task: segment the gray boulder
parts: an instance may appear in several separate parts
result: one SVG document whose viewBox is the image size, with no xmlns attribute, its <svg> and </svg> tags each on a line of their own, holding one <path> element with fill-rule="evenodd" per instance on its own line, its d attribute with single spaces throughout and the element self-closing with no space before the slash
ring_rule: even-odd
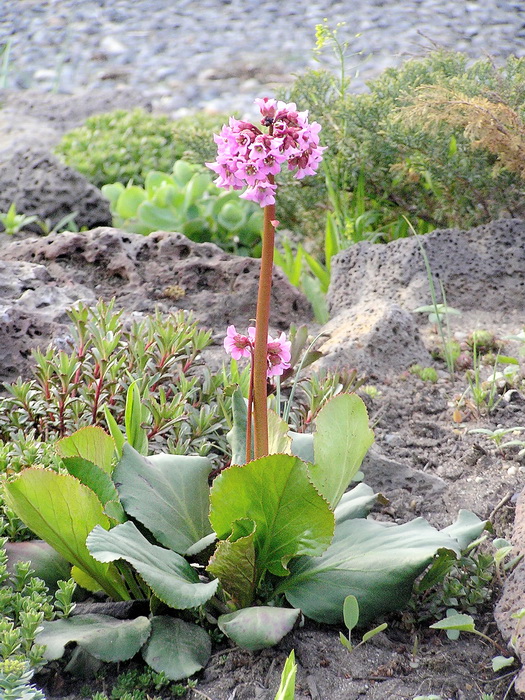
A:
<svg viewBox="0 0 525 700">
<path fill-rule="evenodd" d="M 72 290 L 79 296 L 86 288 L 92 296 L 108 300 L 115 296 L 117 305 L 128 313 L 151 313 L 157 308 L 164 312 L 180 309 L 191 311 L 200 324 L 212 329 L 219 345 L 230 323 L 244 330 L 255 317 L 260 260 L 229 255 L 212 243 L 195 243 L 178 233 L 158 232 L 144 236 L 106 227 L 80 233 L 65 232 L 38 238 L 18 238 L 7 243 L 0 250 L 0 259 L 30 263 L 43 269 L 48 277 L 47 286 L 65 291 Z M 276 268 L 272 293 L 272 325 L 275 330 L 288 330 L 291 323 L 304 323 L 311 320 L 311 309 L 304 296 L 291 285 L 280 270 Z M 34 294 L 26 298 L 27 304 L 34 304 Z"/>
<path fill-rule="evenodd" d="M 463 311 L 482 310 L 498 315 L 507 310 L 521 310 L 525 305 L 525 222 L 521 220 L 505 219 L 465 231 L 456 229 L 436 230 L 420 238 L 413 237 L 397 240 L 385 245 L 376 245 L 365 242 L 352 246 L 335 257 L 332 267 L 332 279 L 329 295 L 329 308 L 333 316 L 363 301 L 385 300 L 411 312 L 420 305 L 431 304 L 431 299 L 427 275 L 419 244 L 423 242 L 438 293 L 440 280 L 444 285 L 448 304 Z"/>
<path fill-rule="evenodd" d="M 110 224 L 112 219 L 108 200 L 80 174 L 71 168 L 62 164 L 46 150 L 28 146 L 24 146 L 14 151 L 4 151 L 0 156 L 0 211 L 6 211 L 14 201 L 18 213 L 37 216 L 44 221 L 48 219 L 52 227 L 65 216 L 76 210 L 77 214 L 75 221 L 78 227 L 93 227 Z"/>
<path fill-rule="evenodd" d="M 420 333 L 428 323 L 427 315 L 413 313 L 416 308 L 432 303 L 426 268 L 419 244 L 423 243 L 431 268 L 438 300 L 441 301 L 440 281 L 445 289 L 447 304 L 460 310 L 462 328 L 473 328 L 485 319 L 498 320 L 501 332 L 501 319 L 518 321 L 525 304 L 525 222 L 518 220 L 501 220 L 467 231 L 455 230 L 437 230 L 421 238 L 400 239 L 385 245 L 375 245 L 365 242 L 354 245 L 335 257 L 332 263 L 332 279 L 328 296 L 331 320 L 323 330 L 330 336 L 321 349 L 325 354 L 319 365 L 329 367 L 352 367 L 383 377 L 399 373 L 415 363 L 429 365 L 432 360 Z"/>
<path fill-rule="evenodd" d="M 30 356 L 31 350 L 37 347 L 44 348 L 52 341 L 57 347 L 65 348 L 69 337 L 67 326 L 68 319 L 66 311 L 77 300 L 95 303 L 96 299 L 91 291 L 72 282 L 67 287 L 57 286 L 56 282 L 43 265 L 27 262 L 0 260 L 0 382 L 14 382 L 19 375 L 26 376 L 33 363 Z"/>
</svg>

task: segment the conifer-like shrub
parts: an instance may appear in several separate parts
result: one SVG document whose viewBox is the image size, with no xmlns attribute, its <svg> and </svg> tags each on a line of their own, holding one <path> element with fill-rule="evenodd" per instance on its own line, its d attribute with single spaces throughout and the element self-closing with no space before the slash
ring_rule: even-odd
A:
<svg viewBox="0 0 525 700">
<path fill-rule="evenodd" d="M 399 225 L 405 215 L 420 231 L 438 227 L 471 227 L 501 217 L 525 215 L 525 198 L 523 194 L 523 154 L 525 147 L 525 60 L 511 57 L 500 68 L 488 59 L 470 62 L 464 54 L 436 51 L 421 59 L 411 59 L 398 68 L 389 69 L 368 84 L 369 92 L 353 95 L 347 85 L 343 91 L 337 76 L 325 70 L 310 71 L 297 79 L 287 97 L 310 110 L 311 117 L 323 123 L 323 143 L 329 147 L 324 156 L 325 182 L 317 178 L 318 200 L 328 196 L 343 228 L 358 216 L 369 216 L 369 237 L 383 242 L 407 233 L 407 228 Z"/>
</svg>

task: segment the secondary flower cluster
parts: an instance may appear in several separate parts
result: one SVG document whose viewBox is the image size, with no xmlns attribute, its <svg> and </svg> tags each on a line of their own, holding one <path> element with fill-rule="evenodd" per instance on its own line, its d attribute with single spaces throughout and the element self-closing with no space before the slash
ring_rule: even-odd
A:
<svg viewBox="0 0 525 700">
<path fill-rule="evenodd" d="M 268 334 L 267 355 L 267 377 L 278 376 L 282 375 L 284 371 L 290 367 L 291 351 L 291 342 L 286 340 L 286 337 L 283 331 L 277 339 L 274 339 Z M 235 326 L 230 325 L 227 330 L 227 334 L 224 340 L 224 348 L 236 361 L 243 357 L 249 358 L 252 357 L 255 344 L 255 327 L 248 327 L 248 335 L 243 335 L 237 332 Z"/>
<path fill-rule="evenodd" d="M 295 176 L 298 180 L 307 175 L 315 174 L 325 148 L 319 146 L 319 133 L 321 126 L 316 122 L 308 123 L 308 111 L 298 112 L 295 103 L 286 103 L 268 98 L 255 99 L 262 116 L 261 124 L 269 128 L 268 133 L 264 133 L 256 126 L 249 122 L 230 118 L 229 125 L 223 126 L 220 134 L 214 136 L 218 149 L 216 162 L 205 164 L 219 175 L 215 182 L 219 187 L 239 189 L 249 186 L 240 197 L 260 203 L 261 207 L 275 203 L 276 186 L 273 181 L 273 176 L 279 172 L 283 163 L 287 162 L 289 170 L 297 169 Z"/>
</svg>

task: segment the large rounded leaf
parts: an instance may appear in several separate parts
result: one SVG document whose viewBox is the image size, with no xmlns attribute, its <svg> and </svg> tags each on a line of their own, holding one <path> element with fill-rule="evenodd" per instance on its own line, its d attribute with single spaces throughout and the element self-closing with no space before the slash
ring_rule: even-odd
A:
<svg viewBox="0 0 525 700">
<path fill-rule="evenodd" d="M 137 215 L 137 211 L 142 202 L 146 199 L 147 195 L 145 191 L 140 186 L 131 185 L 122 191 L 116 203 L 116 210 L 118 215 L 125 219 L 129 219 L 134 217 Z"/>
<path fill-rule="evenodd" d="M 239 647 L 253 651 L 273 646 L 292 630 L 301 612 L 299 609 L 260 606 L 243 609 L 229 614 L 221 615 L 218 619 L 218 625 L 222 632 L 235 642 Z"/>
<path fill-rule="evenodd" d="M 58 580 L 67 580 L 70 576 L 71 566 L 68 561 L 61 556 L 57 551 L 46 542 L 42 540 L 31 540 L 24 542 L 6 542 L 4 546 L 8 557 L 7 566 L 10 573 L 14 572 L 15 563 L 29 561 L 35 576 L 41 578 L 46 584 L 52 594 L 58 589 Z"/>
<path fill-rule="evenodd" d="M 132 565 L 161 601 L 177 609 L 184 609 L 197 607 L 205 603 L 215 594 L 218 584 L 217 580 L 206 583 L 201 583 L 198 575 L 185 559 L 176 553 L 152 544 L 142 535 L 133 523 L 129 521 L 112 529 L 108 532 L 99 527 L 95 528 L 86 541 L 92 555 L 99 561 L 108 562 L 123 559 Z"/>
<path fill-rule="evenodd" d="M 240 466 L 232 466 L 223 472 L 215 479 L 210 496 L 211 506 L 210 521 L 220 539 L 226 539 L 233 532 L 235 521 L 250 520 L 256 524 L 254 541 L 259 577 L 267 570 L 277 575 L 287 575 L 287 564 L 291 558 L 302 554 L 315 556 L 323 552 L 333 537 L 334 517 L 327 503 L 318 493 L 308 478 L 306 465 L 295 456 L 279 454 L 267 456 Z"/>
<path fill-rule="evenodd" d="M 72 457 L 80 457 L 91 462 L 106 472 L 111 474 L 113 467 L 113 461 L 115 450 L 115 443 L 112 437 L 105 432 L 100 426 L 87 426 L 80 429 L 71 435 L 60 440 L 55 444 L 55 448 L 60 456 L 65 458 Z"/>
<path fill-rule="evenodd" d="M 414 580 L 428 566 L 440 548 L 449 549 L 459 555 L 460 549 L 458 542 L 446 533 L 438 531 L 422 518 L 398 526 L 362 519 L 346 520 L 337 525 L 333 543 L 320 558 L 301 557 L 290 564 L 291 575 L 278 587 L 278 593 L 284 592 L 289 603 L 295 607 L 300 607 L 304 614 L 319 622 L 338 623 L 342 621 L 344 599 L 349 595 L 353 595 L 358 599 L 360 614 L 359 624 L 366 624 L 378 615 L 402 608 L 410 597 Z"/>
<path fill-rule="evenodd" d="M 123 448 L 122 458 L 114 471 L 114 479 L 126 512 L 138 520 L 150 530 L 161 544 L 181 554 L 186 554 L 189 548 L 204 537 L 211 533 L 211 528 L 208 515 L 209 509 L 209 490 L 208 479 L 212 466 L 206 457 L 160 454 L 146 458 L 127 444 Z"/>
<path fill-rule="evenodd" d="M 206 666 L 211 654 L 211 641 L 206 631 L 196 625 L 178 619 L 165 616 L 158 616 L 151 619 L 152 632 L 147 644 L 142 652 L 143 657 L 147 664 L 158 672 L 164 672 L 167 677 L 174 681 L 187 678 Z"/>
<path fill-rule="evenodd" d="M 47 542 L 69 562 L 85 572 L 104 590 L 116 600 L 130 598 L 114 566 L 97 562 L 90 554 L 86 546 L 86 537 L 97 524 L 105 530 L 110 528 L 110 521 L 103 511 L 103 507 L 95 493 L 69 474 L 59 474 L 50 470 L 31 468 L 23 471 L 12 480 L 5 484 L 5 501 L 32 531 L 39 537 Z"/>
<path fill-rule="evenodd" d="M 62 658 L 67 644 L 75 642 L 94 657 L 105 662 L 115 662 L 127 660 L 135 656 L 148 638 L 150 633 L 150 621 L 145 617 L 141 617 L 131 620 L 119 620 L 108 615 L 94 614 L 89 614 L 43 623 L 43 630 L 37 634 L 35 643 L 45 645 L 44 657 L 47 661 Z"/>
<path fill-rule="evenodd" d="M 327 402 L 320 412 L 316 420 L 316 430 L 314 434 L 314 463 L 309 470 L 311 478 L 321 494 L 328 500 L 332 508 L 336 507 L 343 494 L 358 471 L 363 460 L 374 439 L 373 431 L 369 428 L 367 411 L 362 399 L 354 394 L 341 394 Z"/>
</svg>

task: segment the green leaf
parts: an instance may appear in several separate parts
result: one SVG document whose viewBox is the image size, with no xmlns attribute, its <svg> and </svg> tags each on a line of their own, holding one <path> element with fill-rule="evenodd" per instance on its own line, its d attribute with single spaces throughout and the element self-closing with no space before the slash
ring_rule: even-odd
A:
<svg viewBox="0 0 525 700">
<path fill-rule="evenodd" d="M 109 200 L 111 209 L 115 210 L 119 198 L 121 194 L 124 190 L 124 185 L 119 182 L 103 185 L 101 189 L 103 195 Z"/>
<path fill-rule="evenodd" d="M 130 598 L 114 567 L 99 563 L 90 554 L 86 546 L 87 535 L 97 524 L 103 530 L 109 529 L 110 523 L 97 496 L 77 479 L 68 474 L 59 474 L 50 470 L 31 468 L 25 470 L 4 486 L 6 503 L 36 535 L 47 542 L 69 562 L 85 572 L 98 583 L 99 587 L 116 600 Z"/>
<path fill-rule="evenodd" d="M 148 451 L 148 444 L 147 431 L 144 425 L 149 419 L 150 415 L 148 410 L 142 402 L 140 392 L 137 385 L 137 381 L 133 381 L 130 385 L 127 391 L 125 409 L 125 425 L 127 441 L 138 452 L 143 455 L 147 455 Z"/>
<path fill-rule="evenodd" d="M 228 231 L 232 231 L 238 228 L 246 217 L 241 206 L 233 202 L 227 202 L 222 208 L 218 214 L 217 219 L 220 225 L 224 227 Z"/>
<path fill-rule="evenodd" d="M 410 598 L 414 580 L 430 563 L 440 548 L 452 549 L 459 555 L 459 544 L 447 535 L 438 531 L 422 518 L 400 525 L 390 525 L 370 520 L 356 519 L 347 520 L 337 524 L 333 542 L 321 557 L 314 558 L 302 557 L 290 563 L 291 575 L 277 587 L 277 594 L 284 593 L 290 604 L 301 609 L 309 617 L 320 622 L 335 624 L 341 622 L 344 599 L 349 595 L 355 595 L 359 604 L 360 616 L 359 625 L 365 625 L 378 615 L 402 608 Z"/>
<path fill-rule="evenodd" d="M 106 507 L 109 502 L 113 504 L 111 509 L 112 517 L 119 522 L 124 522 L 126 519 L 123 509 L 119 502 L 119 496 L 111 477 L 103 470 L 91 462 L 80 457 L 69 457 L 63 459 L 63 463 L 69 473 L 94 492 L 103 506 Z"/>
<path fill-rule="evenodd" d="M 475 632 L 475 624 L 473 619 L 470 615 L 462 614 L 453 614 L 429 626 L 433 629 L 454 630 L 468 632 Z"/>
<path fill-rule="evenodd" d="M 235 520 L 250 519 L 256 523 L 255 546 L 259 577 L 267 570 L 277 575 L 287 575 L 287 564 L 292 557 L 302 554 L 313 556 L 324 551 L 330 542 L 333 534 L 334 518 L 326 502 L 318 493 L 308 478 L 306 465 L 293 455 L 270 455 L 241 466 L 232 466 L 220 474 L 213 483 L 210 498 L 211 504 L 210 521 L 219 539 L 225 539 L 231 534 Z"/>
<path fill-rule="evenodd" d="M 292 630 L 299 616 L 301 611 L 297 609 L 261 606 L 243 609 L 229 614 L 221 615 L 218 619 L 218 625 L 221 631 L 231 639 L 241 648 L 253 651 L 270 647 L 280 642 L 282 638 Z"/>
<path fill-rule="evenodd" d="M 105 662 L 117 662 L 131 659 L 137 653 L 147 640 L 150 634 L 150 621 L 144 616 L 138 617 L 132 620 L 119 620 L 107 615 L 95 614 L 85 614 L 43 623 L 43 630 L 36 635 L 35 643 L 45 645 L 44 658 L 49 661 L 61 658 L 64 654 L 66 645 L 73 641 L 94 657 Z"/>
<path fill-rule="evenodd" d="M 115 443 L 113 438 L 109 435 L 99 426 L 88 426 L 80 429 L 71 435 L 62 439 L 55 443 L 55 448 L 58 454 L 63 458 L 72 457 L 80 457 L 94 464 L 107 473 L 111 475 L 113 468 L 113 460 L 115 449 Z"/>
<path fill-rule="evenodd" d="M 140 206 L 136 214 L 144 224 L 153 231 L 159 230 L 174 231 L 180 227 L 181 221 L 180 217 L 173 214 L 170 210 L 156 206 L 152 202 L 144 201 Z"/>
<path fill-rule="evenodd" d="M 295 657 L 294 650 L 292 650 L 287 658 L 286 662 L 281 675 L 281 682 L 275 697 L 274 700 L 294 700 L 295 696 L 295 684 L 297 665 L 295 662 Z"/>
<path fill-rule="evenodd" d="M 185 197 L 184 208 L 187 208 L 202 198 L 203 195 L 209 187 L 211 183 L 211 179 L 210 176 L 204 173 L 195 173 L 185 187 Z"/>
<path fill-rule="evenodd" d="M 194 174 L 195 170 L 191 165 L 186 162 L 182 160 L 175 161 L 172 171 L 175 178 L 178 183 L 182 186 L 186 185 L 190 181 Z"/>
<path fill-rule="evenodd" d="M 494 672 L 500 671 L 502 669 L 513 665 L 515 661 L 514 657 L 505 657 L 500 655 L 493 657 L 492 662 L 492 668 Z"/>
<path fill-rule="evenodd" d="M 248 521 L 251 525 L 251 532 L 243 536 L 233 536 L 226 540 L 220 541 L 207 567 L 208 571 L 219 580 L 224 591 L 231 597 L 232 601 L 237 608 L 245 608 L 253 602 L 257 581 L 257 572 L 254 542 L 255 530 L 253 521 Z"/>
<path fill-rule="evenodd" d="M 189 548 L 212 531 L 208 517 L 210 492 L 207 479 L 213 467 L 206 457 L 160 454 L 145 458 L 128 445 L 124 445 L 122 458 L 115 469 L 114 478 L 121 500 L 126 512 L 138 520 L 150 530 L 161 544 L 181 554 L 185 554 Z"/>
<path fill-rule="evenodd" d="M 176 553 L 151 544 L 139 531 L 133 522 L 129 521 L 116 527 L 108 532 L 97 526 L 86 539 L 89 550 L 98 561 L 107 562 L 123 559 L 133 566 L 151 588 L 159 599 L 175 609 L 186 609 L 200 606 L 209 600 L 216 592 L 218 581 L 212 581 L 208 583 L 201 583 L 196 572 L 183 557 Z"/>
<path fill-rule="evenodd" d="M 473 512 L 463 509 L 461 509 L 455 522 L 441 531 L 447 534 L 454 539 L 458 541 L 461 551 L 465 550 L 472 541 L 479 537 L 482 532 L 487 528 L 489 522 L 480 520 Z"/>
<path fill-rule="evenodd" d="M 314 463 L 310 468 L 310 477 L 319 491 L 329 502 L 332 508 L 336 507 L 345 491 L 358 471 L 365 456 L 374 439 L 373 431 L 369 428 L 366 408 L 362 400 L 356 394 L 340 394 L 326 403 L 317 416 L 314 437 Z"/>
<path fill-rule="evenodd" d="M 71 564 L 57 552 L 53 547 L 43 540 L 31 540 L 24 542 L 6 542 L 4 546 L 8 559 L 8 571 L 13 573 L 15 563 L 20 562 L 29 561 L 35 576 L 41 578 L 52 593 L 58 589 L 57 581 L 62 580 L 67 580 L 70 576 Z"/>
<path fill-rule="evenodd" d="M 345 599 L 343 605 L 343 617 L 344 623 L 347 628 L 350 632 L 356 627 L 359 620 L 359 605 L 356 597 L 352 595 L 348 595 Z"/>
<path fill-rule="evenodd" d="M 232 395 L 233 428 L 227 433 L 227 439 L 232 449 L 232 464 L 241 465 L 245 464 L 246 460 L 246 436 L 247 414 L 247 406 L 244 397 L 239 386 Z"/>
<path fill-rule="evenodd" d="M 289 434 L 292 439 L 292 443 L 291 448 L 292 454 L 296 456 L 303 461 L 310 464 L 314 462 L 314 448 L 313 433 L 297 433 L 289 430 Z"/>
<path fill-rule="evenodd" d="M 118 460 L 122 455 L 122 449 L 125 442 L 125 438 L 123 433 L 120 429 L 108 406 L 104 405 L 103 409 L 107 425 L 112 438 L 113 438 L 115 447 L 115 453 Z"/>
<path fill-rule="evenodd" d="M 175 183 L 174 179 L 166 173 L 159 171 L 151 171 L 146 174 L 145 180 L 145 188 L 148 193 L 149 194 L 160 188 L 164 183 L 170 185 L 174 185 Z"/>
<path fill-rule="evenodd" d="M 328 322 L 329 318 L 328 308 L 325 295 L 322 291 L 320 283 L 318 279 L 304 273 L 301 277 L 301 288 L 312 307 L 316 321 L 320 324 L 324 324 Z"/>
<path fill-rule="evenodd" d="M 350 490 L 344 493 L 334 511 L 335 519 L 337 524 L 349 519 L 360 518 L 366 518 L 369 513 L 378 500 L 378 494 L 374 493 L 373 489 L 364 483 L 360 483 Z"/>
<path fill-rule="evenodd" d="M 364 643 L 368 641 L 375 636 L 386 629 L 389 625 L 387 623 L 383 623 L 365 633 L 362 637 L 362 642 Z"/>
<path fill-rule="evenodd" d="M 147 196 L 146 192 L 141 187 L 132 185 L 122 191 L 116 203 L 116 213 L 124 219 L 130 219 L 137 216 L 139 206 L 146 200 Z"/>
<path fill-rule="evenodd" d="M 199 626 L 178 619 L 166 616 L 156 616 L 151 619 L 151 635 L 142 653 L 145 662 L 158 673 L 163 672 L 169 679 L 176 681 L 189 677 L 205 667 L 209 660 L 211 653 L 211 642 L 208 633 Z"/>
<path fill-rule="evenodd" d="M 279 454 L 277 453 L 291 454 L 291 438 L 288 434 L 289 430 L 288 424 L 278 416 L 276 412 L 269 409 L 268 414 L 269 454 Z"/>
</svg>

